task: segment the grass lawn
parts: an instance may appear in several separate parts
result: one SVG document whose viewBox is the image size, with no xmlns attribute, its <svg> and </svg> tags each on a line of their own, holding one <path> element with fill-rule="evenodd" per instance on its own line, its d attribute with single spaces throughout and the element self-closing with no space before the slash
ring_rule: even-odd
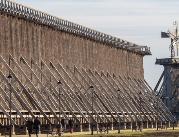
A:
<svg viewBox="0 0 179 137">
<path fill-rule="evenodd" d="M 172 128 L 165 130 L 164 129 L 156 131 L 158 130 L 154 129 L 144 129 L 142 132 L 138 131 L 133 131 L 133 132 L 130 130 L 122 130 L 120 134 L 119 135 L 117 130 L 113 131 L 109 131 L 109 134 L 104 133 L 98 134 L 95 132 L 94 131 L 94 135 L 91 135 L 90 132 L 75 132 L 71 134 L 72 133 L 66 133 L 63 135 L 61 136 L 70 137 L 179 137 L 179 128 L 175 128 L 175 130 L 172 130 Z M 28 135 L 14 135 L 11 137 L 28 137 Z M 47 135 L 45 134 L 40 134 L 39 137 L 47 137 Z M 30 137 L 37 137 L 34 134 Z M 49 137 L 52 137 L 50 134 Z"/>
<path fill-rule="evenodd" d="M 117 131 L 110 131 L 109 134 L 101 133 L 103 134 L 98 134 L 95 132 L 94 131 L 94 135 L 90 135 L 90 132 L 72 133 L 74 134 L 67 133 L 62 136 L 69 137 L 179 137 L 179 128 L 175 128 L 175 130 L 170 129 L 164 130 L 164 129 L 156 131 L 158 130 L 154 129 L 145 129 L 141 132 L 137 131 L 133 131 L 133 132 L 130 130 L 122 130 L 120 134 L 119 135 Z"/>
</svg>

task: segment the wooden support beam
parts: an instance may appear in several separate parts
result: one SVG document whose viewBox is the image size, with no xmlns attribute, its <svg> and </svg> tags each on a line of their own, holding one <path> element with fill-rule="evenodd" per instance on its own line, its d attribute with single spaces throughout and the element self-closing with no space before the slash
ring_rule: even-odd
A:
<svg viewBox="0 0 179 137">
<path fill-rule="evenodd" d="M 43 76 L 47 81 L 53 88 L 55 98 L 58 99 L 58 95 L 57 97 L 58 93 L 54 87 L 51 82 L 47 77 L 38 66 L 35 62 L 34 62 L 37 68 Z M 65 102 L 71 102 L 69 101 L 68 101 L 66 97 L 65 96 L 64 101 L 63 98 L 61 98 L 63 101 L 62 101 L 69 110 L 71 114 L 75 117 L 78 122 L 79 120 L 74 113 L 72 107 Z M 44 64 L 44 65 L 48 71 L 51 77 L 53 77 L 56 83 L 58 83 L 58 80 L 57 79 L 46 64 L 46 62 L 45 64 L 43 60 L 40 61 Z M 68 119 L 67 115 L 63 112 L 64 116 Z M 64 90 L 63 88 L 64 92 L 67 92 Z"/>
<path fill-rule="evenodd" d="M 79 103 L 81 107 L 85 110 L 92 119 L 97 123 L 97 122 L 89 113 L 88 108 L 86 108 L 86 105 L 85 107 L 82 101 L 82 99 L 81 101 L 73 91 L 70 86 L 69 86 L 65 80 L 61 75 L 54 65 L 53 64 L 51 61 L 51 65 L 53 65 L 53 69 L 58 76 L 59 76 L 61 81 L 67 89 L 67 92 L 63 92 L 67 95 L 65 96 L 68 96 L 73 103 L 74 104 L 78 105 L 76 104 Z M 83 110 L 78 110 L 86 121 L 88 121 L 84 114 L 80 112 Z M 78 102 L 73 102 L 75 101 L 71 98 L 72 97 L 68 95 L 72 94 L 70 95 L 73 95 L 74 99 Z M 66 93 L 70 91 L 70 93 L 71 94 Z M 77 107 L 78 109 L 80 108 L 78 107 Z"/>
<path fill-rule="evenodd" d="M 30 113 L 33 118 L 35 118 L 35 116 L 31 110 L 21 98 L 20 96 L 15 89 L 13 85 L 11 85 L 11 89 L 14 94 L 23 107 Z M 0 74 L 4 81 L 8 84 L 9 83 L 7 79 L 2 72 L 1 70 L 0 73 Z M 17 77 L 13 77 L 16 79 L 17 79 Z M 14 76 L 15 76 L 15 75 L 14 74 Z"/>
<path fill-rule="evenodd" d="M 167 120 L 172 122 L 176 121 L 176 119 L 172 114 L 161 100 L 159 100 L 159 106 L 162 110 L 162 113 L 163 111 L 165 115 L 166 113 L 166 118 L 169 119 Z M 149 95 L 150 93 L 151 97 L 153 97 L 153 98 L 156 102 L 156 98 L 153 90 L 152 89 L 145 80 L 140 79 L 140 80 L 142 84 L 146 89 L 148 92 Z"/>
<path fill-rule="evenodd" d="M 137 80 L 136 82 L 138 82 L 138 85 L 144 87 L 147 92 L 146 93 L 148 94 L 148 98 L 151 100 L 152 100 L 157 103 L 157 107 L 156 105 L 157 108 L 155 108 L 155 112 L 156 114 L 159 113 L 159 116 L 156 117 L 159 117 L 161 121 L 165 121 L 163 120 L 167 121 L 171 121 L 167 118 L 168 113 L 166 113 L 166 110 L 169 110 L 166 108 L 164 109 L 165 106 L 163 105 L 161 105 L 161 101 L 160 100 L 155 94 L 150 94 L 153 92 L 154 93 L 152 89 L 152 92 L 147 88 L 143 82 L 144 81 L 139 80 L 141 81 L 140 84 Z"/>
<path fill-rule="evenodd" d="M 21 71 L 24 76 L 29 83 L 33 90 L 35 90 L 35 92 L 40 98 L 46 106 L 58 121 L 60 122 L 59 116 L 58 118 L 56 114 L 48 103 L 48 100 L 47 99 L 43 94 L 39 93 L 39 89 L 38 91 L 37 89 L 31 81 L 26 75 L 15 60 L 14 60 L 12 56 L 11 57 L 11 58 L 15 64 L 17 68 Z M 50 120 L 49 119 L 40 107 L 36 101 L 32 98 L 31 93 L 30 95 L 28 91 L 27 90 L 26 95 L 28 95 L 29 98 L 34 101 L 34 103 L 39 110 L 40 112 L 41 110 L 41 112 L 47 120 L 49 122 Z M 44 90 L 48 93 L 48 92 L 45 87 L 40 81 L 33 71 L 27 63 L 26 61 L 26 65 L 28 66 L 29 70 L 31 70 L 32 74 L 35 76 L 38 81 L 38 82 Z"/>
<path fill-rule="evenodd" d="M 147 105 L 146 109 L 145 107 L 141 108 L 141 105 L 143 105 L 138 102 L 143 101 L 144 101 L 142 97 L 144 91 L 142 90 L 136 86 L 134 87 L 135 84 L 130 82 L 131 81 L 127 82 L 127 79 L 124 75 L 123 77 L 119 77 L 123 83 L 127 88 L 130 92 L 129 94 L 127 91 L 127 93 L 130 97 L 130 95 L 134 96 L 132 97 L 133 103 L 134 101 L 139 110 L 138 111 L 145 116 L 145 120 L 148 121 L 152 121 L 153 117 L 150 115 L 149 114 L 148 112 L 148 117 L 149 116 L 148 118 L 145 113 L 147 113 L 148 111 L 152 111 L 151 110 Z M 140 97 L 141 99 L 141 100 L 139 99 Z"/>
<path fill-rule="evenodd" d="M 156 85 L 154 89 L 154 92 L 156 92 L 160 83 L 161 83 L 161 81 L 164 76 L 164 71 L 163 71 Z"/>
<path fill-rule="evenodd" d="M 106 95 L 101 93 L 101 94 L 98 94 L 99 97 L 100 95 L 100 101 L 107 111 L 115 121 L 118 121 L 112 113 L 114 111 L 115 111 L 112 105 L 114 105 L 111 101 L 110 103 L 111 99 L 110 101 L 109 99 Z M 95 90 L 99 93 L 102 91 L 105 91 L 106 92 L 105 88 L 104 90 L 100 90 L 96 84 L 95 80 L 94 82 L 93 80 L 87 73 L 83 68 L 82 70 L 83 74 L 84 74 L 95 88 Z"/>
<path fill-rule="evenodd" d="M 116 83 L 115 83 L 118 88 L 118 89 L 109 90 L 111 93 L 112 91 L 113 96 L 115 96 L 118 100 L 116 101 L 120 101 L 123 109 L 125 110 L 125 114 L 126 112 L 131 119 L 131 121 L 135 121 L 136 120 L 132 117 L 135 116 L 134 114 L 136 113 L 133 113 L 133 116 L 131 114 L 132 110 L 131 112 L 130 103 L 129 105 L 130 101 L 128 102 L 126 102 L 126 98 L 128 100 L 126 97 L 125 99 L 121 96 L 124 96 L 125 93 L 122 92 L 122 94 L 117 93 L 117 90 L 121 89 L 119 90 L 122 91 L 121 87 L 118 87 L 120 86 Z M 102 75 L 106 77 L 104 78 L 107 80 L 109 79 L 104 75 Z M 111 84 L 110 83 L 108 80 L 109 83 L 107 84 Z M 108 75 L 109 77 L 111 76 L 109 75 Z M 115 82 L 114 79 L 113 82 Z M 112 85 L 111 87 L 113 87 Z"/>
<path fill-rule="evenodd" d="M 85 91 L 87 92 L 88 88 L 91 86 L 81 73 L 80 70 L 79 72 L 77 68 L 75 68 L 77 73 L 79 74 L 79 77 L 81 77 L 83 81 L 83 83 L 87 84 L 87 88 L 86 89 L 80 80 L 78 80 L 78 78 L 74 75 L 76 74 L 72 73 L 73 72 L 69 69 L 68 68 L 69 71 L 74 77 L 78 84 L 80 84 L 81 88 Z M 111 122 L 107 116 L 102 108 L 103 107 L 99 105 L 99 102 L 98 104 L 95 100 L 94 103 L 98 108 L 104 116 L 105 118 L 108 122 Z M 99 117 L 97 118 L 100 118 L 101 121 L 101 118 L 96 110 L 94 109 L 95 114 Z M 86 95 L 88 94 L 83 93 Z M 88 101 L 88 99 L 85 100 Z M 88 97 L 87 95 L 86 98 Z M 103 120 L 102 122 L 104 122 Z"/>
<path fill-rule="evenodd" d="M 154 94 L 151 93 L 153 92 L 154 93 L 152 89 L 152 92 L 147 88 L 143 82 L 142 82 L 137 85 L 143 86 L 146 90 L 148 95 L 148 99 L 149 98 L 158 104 L 157 105 L 156 107 L 158 107 L 154 109 L 156 109 L 155 112 L 155 113 L 159 113 L 159 116 L 156 117 L 158 117 L 162 120 L 160 121 L 165 121 L 163 120 L 167 121 L 171 121 L 170 120 L 168 113 L 165 112 L 169 109 L 166 108 L 164 109 L 165 106 L 161 104 L 163 102 Z"/>
<path fill-rule="evenodd" d="M 86 102 L 88 106 L 92 106 L 91 105 L 88 98 L 85 97 L 83 93 L 81 93 L 80 89 L 77 87 L 75 83 L 65 70 L 62 65 L 61 65 L 58 63 L 59 68 L 62 70 L 66 77 L 67 79 L 68 77 L 69 81 L 71 81 L 73 87 L 74 85 L 74 88 L 76 88 L 78 93 L 82 98 L 83 99 L 85 100 L 84 104 L 85 106 L 85 102 Z M 94 111 L 97 116 L 100 120 L 102 123 L 103 121 L 99 115 L 94 108 Z M 90 113 L 89 114 L 92 116 Z M 87 88 L 86 90 L 88 90 Z M 78 82 L 78 84 L 79 84 L 79 83 Z"/>
<path fill-rule="evenodd" d="M 20 81 L 12 70 L 6 62 L 2 57 L 1 55 L 0 57 L 1 63 L 3 63 L 5 67 L 9 70 L 12 75 L 16 80 L 19 84 L 23 90 L 22 91 L 27 95 L 29 95 L 28 98 L 29 96 L 32 101 L 33 99 L 32 97 L 27 90 Z M 30 79 L 28 79 L 26 75 L 23 71 L 17 64 L 15 61 L 14 62 L 18 68 L 24 76 L 28 82 L 29 82 L 33 89 L 37 92 L 39 96 L 41 96 L 38 91 L 35 87 L 31 82 Z M 39 110 L 41 112 L 48 122 L 49 123 L 51 123 L 50 119 L 49 119 L 43 111 L 35 100 L 33 102 Z M 48 104 L 44 101 L 46 100 L 42 100 L 46 103 L 44 104 Z"/>
<path fill-rule="evenodd" d="M 102 77 L 99 76 L 97 72 L 96 71 L 94 75 L 91 71 L 90 69 L 89 71 L 94 79 L 98 82 L 96 83 L 99 83 L 100 86 L 103 91 L 106 87 L 107 89 L 105 94 L 109 96 L 109 97 L 112 97 L 110 98 L 112 99 L 110 99 L 114 109 L 113 110 L 120 120 L 121 120 L 120 116 L 118 112 L 118 107 L 117 109 L 118 103 L 113 101 L 116 101 L 114 100 L 116 99 L 112 98 L 113 97 L 114 93 L 113 95 L 111 89 L 109 86 Z M 111 96 L 110 96 L 110 92 L 111 94 L 112 96 Z M 116 120 L 118 121 L 117 118 Z M 98 75 L 98 79 L 97 77 Z M 104 85 L 104 89 L 103 87 Z"/>
<path fill-rule="evenodd" d="M 111 94 L 111 96 L 115 98 L 111 99 L 114 101 L 116 99 L 115 105 L 119 107 L 120 108 L 119 112 L 120 110 L 120 114 L 121 112 L 124 118 L 124 122 L 125 121 L 129 119 L 125 116 L 124 112 L 126 112 L 131 119 L 133 119 L 130 113 L 127 112 L 129 111 L 125 108 L 126 106 L 126 105 L 122 103 L 124 102 L 119 100 L 123 99 L 119 97 L 121 96 L 118 96 L 117 90 L 119 89 L 115 89 L 114 86 L 115 85 L 112 85 L 110 81 L 109 82 L 108 77 L 107 79 L 105 75 L 104 74 L 105 77 L 99 75 L 99 73 L 95 72 L 96 75 L 104 81 L 108 82 L 104 85 L 109 86 L 110 90 L 108 90 L 109 94 Z"/>
<path fill-rule="evenodd" d="M 17 113 L 23 121 L 24 122 L 26 122 L 26 120 L 22 114 L 17 107 L 16 104 L 14 104 L 13 100 L 12 102 L 12 107 Z M 4 88 L 3 90 L 1 86 L 0 89 L 0 91 L 4 93 L 5 98 L 7 98 L 8 102 L 10 101 L 9 97 L 7 95 L 4 90 Z"/>
<path fill-rule="evenodd" d="M 0 105 L 0 109 L 6 116 L 10 121 L 10 115 L 9 114 L 1 104 Z M 14 122 L 13 118 L 11 118 L 11 121 L 13 125 L 16 125 L 15 120 Z"/>
<path fill-rule="evenodd" d="M 46 96 L 51 96 L 49 92 L 46 88 L 42 83 L 35 73 L 30 67 L 24 58 L 23 57 L 24 62 L 34 77 L 41 86 L 46 94 L 48 95 Z M 55 95 L 59 94 L 58 93 L 51 83 L 44 74 L 38 66 L 35 67 L 39 70 L 45 80 L 47 80 L 48 84 L 51 84 L 49 85 L 53 88 L 53 92 L 54 90 L 55 92 L 54 96 Z M 50 103 L 49 104 L 50 99 L 48 97 L 48 100 L 46 100 L 48 103 L 48 106 L 47 107 L 52 113 L 57 120 L 60 118 L 58 117 L 57 116 L 54 111 L 53 109 L 52 111 L 52 107 L 49 105 Z M 55 100 L 52 100 L 52 103 L 55 103 Z M 64 113 L 63 113 L 66 118 L 67 118 L 66 114 Z M 61 105 L 61 106 L 63 105 L 59 104 L 57 105 Z M 55 97 L 58 98 L 57 96 Z M 45 97 L 43 98 L 45 99 Z"/>
</svg>

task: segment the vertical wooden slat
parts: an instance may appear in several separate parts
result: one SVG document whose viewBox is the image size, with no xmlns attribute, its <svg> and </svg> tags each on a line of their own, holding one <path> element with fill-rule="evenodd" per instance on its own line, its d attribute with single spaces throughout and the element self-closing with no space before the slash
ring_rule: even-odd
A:
<svg viewBox="0 0 179 137">
<path fill-rule="evenodd" d="M 113 73 L 133 74 L 137 77 L 144 78 L 143 61 L 143 56 L 138 54 L 127 51 L 123 49 L 118 49 L 110 47 L 107 45 L 94 41 L 67 33 L 58 31 L 49 27 L 38 24 L 14 17 L 8 15 L 2 14 L 0 17 L 1 18 L 0 23 L 1 26 L 0 31 L 0 46 L 1 54 L 7 61 L 9 53 L 13 55 L 18 61 L 19 57 L 19 54 L 27 58 L 28 62 L 33 58 L 38 62 L 40 58 L 44 59 L 47 63 L 50 60 L 54 62 L 57 60 L 64 66 L 68 65 L 68 66 L 72 67 L 75 65 L 79 68 L 89 68 L 93 70 L 95 69 L 99 71 L 108 72 L 112 74 Z"/>
</svg>

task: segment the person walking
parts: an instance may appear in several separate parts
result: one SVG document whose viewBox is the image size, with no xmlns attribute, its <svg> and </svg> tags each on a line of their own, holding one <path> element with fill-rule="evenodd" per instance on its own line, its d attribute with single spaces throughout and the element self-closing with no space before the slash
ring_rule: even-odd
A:
<svg viewBox="0 0 179 137">
<path fill-rule="evenodd" d="M 32 132 L 33 128 L 33 122 L 31 118 L 28 118 L 27 123 L 26 121 L 26 126 L 28 131 L 29 137 L 31 137 Z"/>
<path fill-rule="evenodd" d="M 70 119 L 69 122 L 70 133 L 73 133 L 73 128 L 74 124 L 72 119 Z"/>
<path fill-rule="evenodd" d="M 38 137 L 39 132 L 40 128 L 40 124 L 41 124 L 39 119 L 38 118 L 37 116 L 34 121 L 34 128 L 36 136 L 37 137 Z"/>
</svg>

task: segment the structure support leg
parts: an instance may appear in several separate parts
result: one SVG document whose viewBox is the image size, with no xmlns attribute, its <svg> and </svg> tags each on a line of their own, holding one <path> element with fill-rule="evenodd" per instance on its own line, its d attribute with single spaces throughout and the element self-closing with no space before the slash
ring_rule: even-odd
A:
<svg viewBox="0 0 179 137">
<path fill-rule="evenodd" d="M 124 124 L 124 128 L 126 131 L 126 121 Z"/>
<path fill-rule="evenodd" d="M 83 123 L 80 123 L 80 132 L 84 131 L 83 130 Z"/>
<path fill-rule="evenodd" d="M 88 128 L 90 132 L 91 130 L 91 124 L 89 122 Z"/>
<path fill-rule="evenodd" d="M 169 120 L 168 125 L 169 129 L 171 127 L 170 122 Z"/>
<path fill-rule="evenodd" d="M 111 124 L 111 130 L 115 129 L 114 128 L 113 125 L 113 121 Z"/>
<path fill-rule="evenodd" d="M 151 127 L 153 130 L 154 127 L 153 122 L 151 122 Z"/>
<path fill-rule="evenodd" d="M 149 122 L 147 120 L 147 122 L 146 125 L 147 123 L 146 127 L 148 130 L 149 126 Z"/>
</svg>

